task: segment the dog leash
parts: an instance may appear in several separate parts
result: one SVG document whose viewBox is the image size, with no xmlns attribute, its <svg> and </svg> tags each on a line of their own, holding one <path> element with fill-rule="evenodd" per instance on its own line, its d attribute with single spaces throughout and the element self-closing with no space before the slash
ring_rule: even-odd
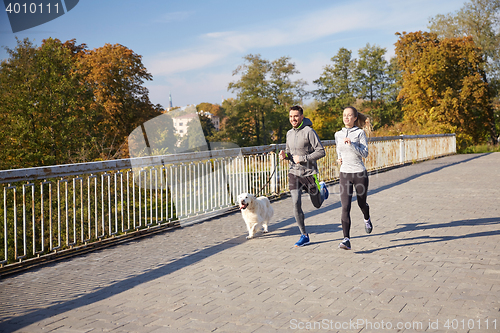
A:
<svg viewBox="0 0 500 333">
<path fill-rule="evenodd" d="M 259 191 L 257 195 L 255 196 L 258 197 L 259 197 L 262 191 L 269 183 L 271 179 L 275 173 L 278 165 L 278 164 L 277 162 L 273 171 L 267 181 L 262 187 Z"/>
</svg>

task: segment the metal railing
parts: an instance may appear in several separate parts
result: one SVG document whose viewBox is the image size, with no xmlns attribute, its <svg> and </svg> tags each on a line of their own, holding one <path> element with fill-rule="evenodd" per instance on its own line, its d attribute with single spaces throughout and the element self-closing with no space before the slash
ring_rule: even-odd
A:
<svg viewBox="0 0 500 333">
<path fill-rule="evenodd" d="M 4 221 L 0 225 L 0 267 L 67 250 L 76 249 L 153 227 L 189 224 L 191 218 L 222 214 L 234 208 L 237 195 L 244 192 L 273 196 L 288 191 L 288 165 L 286 161 L 279 162 L 277 153 L 285 144 L 211 151 L 55 166 L 0 171 L 0 182 L 3 186 L 3 204 L 0 209 Z M 369 155 L 365 160 L 366 168 L 371 171 L 455 153 L 455 134 L 371 138 L 369 145 Z M 339 171 L 336 162 L 335 141 L 323 141 L 327 155 L 319 161 L 320 178 L 327 182 L 337 180 Z"/>
</svg>

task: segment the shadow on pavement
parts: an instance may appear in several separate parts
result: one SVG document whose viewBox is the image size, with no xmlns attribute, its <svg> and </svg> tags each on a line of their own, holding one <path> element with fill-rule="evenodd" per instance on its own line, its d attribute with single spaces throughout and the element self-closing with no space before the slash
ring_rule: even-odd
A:
<svg viewBox="0 0 500 333">
<path fill-rule="evenodd" d="M 415 241 L 408 243 L 402 243 L 374 249 L 361 251 L 353 251 L 357 254 L 366 254 L 373 253 L 377 251 L 410 246 L 415 246 L 425 244 L 440 242 L 444 242 L 462 239 L 499 235 L 500 235 L 500 230 L 495 230 L 493 231 L 485 231 L 463 235 L 441 236 L 430 236 L 426 235 L 409 238 L 404 238 L 391 240 L 391 242 L 400 242 Z M 383 235 L 394 234 L 419 230 L 432 230 L 444 228 L 448 228 L 468 226 L 489 225 L 500 225 L 500 217 L 495 217 L 493 218 L 486 218 L 454 221 L 446 223 L 433 224 L 419 223 L 415 223 L 405 224 L 401 227 L 385 233 Z"/>
</svg>

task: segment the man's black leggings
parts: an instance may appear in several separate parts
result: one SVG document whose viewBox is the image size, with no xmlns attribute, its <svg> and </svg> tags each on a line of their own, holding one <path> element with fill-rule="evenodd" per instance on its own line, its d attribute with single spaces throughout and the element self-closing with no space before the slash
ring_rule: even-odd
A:
<svg viewBox="0 0 500 333">
<path fill-rule="evenodd" d="M 353 184 L 355 186 L 358 205 L 363 213 L 365 221 L 370 218 L 369 207 L 366 201 L 368 189 L 368 176 L 366 170 L 364 172 L 356 173 L 340 173 L 339 179 L 340 191 L 340 196 L 342 208 L 341 220 L 344 237 L 350 238 L 351 217 L 350 219 L 351 202 L 353 194 Z"/>
<path fill-rule="evenodd" d="M 321 194 L 317 177 L 317 175 L 314 175 L 303 177 L 296 176 L 292 174 L 289 174 L 289 188 L 291 193 L 293 205 L 293 209 L 296 221 L 299 227 L 301 234 L 306 235 L 306 231 L 304 219 L 304 214 L 301 205 L 301 189 L 303 189 L 309 194 L 311 201 L 316 208 L 320 208 L 324 200 Z"/>
</svg>

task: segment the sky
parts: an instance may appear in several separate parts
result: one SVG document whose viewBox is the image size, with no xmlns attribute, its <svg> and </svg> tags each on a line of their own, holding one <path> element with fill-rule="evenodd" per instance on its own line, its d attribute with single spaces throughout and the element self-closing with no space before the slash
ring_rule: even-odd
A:
<svg viewBox="0 0 500 333">
<path fill-rule="evenodd" d="M 16 39 L 28 38 L 36 45 L 41 45 L 43 39 L 51 37 L 63 41 L 75 39 L 77 44 L 85 43 L 91 49 L 102 47 L 107 43 L 124 45 L 143 57 L 142 62 L 154 79 L 143 84 L 149 89 L 149 96 L 152 103 L 168 107 L 171 93 L 173 106 L 183 106 L 205 102 L 221 104 L 223 99 L 236 96 L 227 90 L 228 84 L 239 79 L 239 75 L 233 76 L 234 69 L 245 63 L 243 57 L 249 54 L 260 54 L 262 58 L 272 61 L 287 55 L 299 71 L 293 78 L 308 81 L 307 91 L 315 89 L 313 81 L 319 78 L 325 66 L 331 64 L 331 59 L 342 47 L 351 50 L 355 58 L 359 49 L 369 44 L 385 48 L 387 60 L 394 55 L 394 44 L 397 40 L 396 32 L 426 30 L 430 19 L 436 15 L 454 12 L 462 7 L 466 0 L 307 0 L 255 0 L 251 1 L 201 0 L 174 1 L 166 0 L 80 0 L 74 8 L 57 18 L 44 24 L 13 34 L 6 11 L 0 12 L 0 60 L 8 59 L 8 54 L 4 47 L 12 49 L 16 48 Z"/>
</svg>

